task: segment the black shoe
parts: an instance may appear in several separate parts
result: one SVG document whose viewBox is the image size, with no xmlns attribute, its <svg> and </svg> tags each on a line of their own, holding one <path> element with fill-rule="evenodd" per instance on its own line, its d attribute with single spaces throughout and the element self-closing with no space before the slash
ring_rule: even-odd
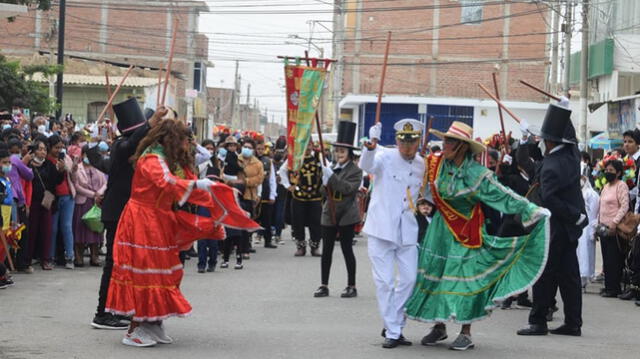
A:
<svg viewBox="0 0 640 359">
<path fill-rule="evenodd" d="M 124 330 L 128 328 L 130 324 L 117 318 L 113 314 L 106 313 L 102 315 L 96 315 L 93 320 L 91 324 L 92 327 L 97 329 L 118 330 Z"/>
<path fill-rule="evenodd" d="M 252 248 L 250 248 L 249 251 L 249 253 L 256 253 L 256 249 Z"/>
<path fill-rule="evenodd" d="M 199 256 L 198 255 L 197 253 L 193 247 L 191 247 L 187 252 L 186 254 L 190 257 L 191 257 L 195 258 Z"/>
<path fill-rule="evenodd" d="M 403 336 L 401 336 L 397 339 L 385 338 L 385 341 L 383 342 L 382 347 L 388 349 L 395 348 L 400 345 L 409 346 L 413 344 L 411 342 L 406 340 Z"/>
<path fill-rule="evenodd" d="M 510 309 L 512 308 L 512 304 L 513 300 L 511 297 L 506 299 L 501 303 L 501 309 L 506 310 L 506 309 Z"/>
<path fill-rule="evenodd" d="M 522 299 L 518 299 L 516 303 L 516 307 L 524 309 L 532 308 L 532 303 L 528 298 L 524 298 Z"/>
<path fill-rule="evenodd" d="M 606 298 L 617 298 L 620 293 L 619 292 L 611 291 L 604 291 L 601 295 L 601 297 Z"/>
<path fill-rule="evenodd" d="M 517 331 L 517 335 L 526 336 L 538 336 L 547 335 L 548 333 L 548 329 L 546 325 L 532 324 L 530 324 L 529 327 L 521 329 Z"/>
<path fill-rule="evenodd" d="M 325 286 L 320 286 L 314 293 L 314 297 L 325 297 L 329 296 L 329 289 Z"/>
<path fill-rule="evenodd" d="M 215 265 L 211 266 L 211 265 L 207 267 L 206 271 L 209 272 L 214 272 L 215 270 Z"/>
<path fill-rule="evenodd" d="M 264 248 L 277 248 L 277 246 L 271 243 L 265 243 Z"/>
<path fill-rule="evenodd" d="M 198 268 L 197 272 L 200 273 L 205 273 L 205 268 Z"/>
<path fill-rule="evenodd" d="M 628 289 L 628 290 L 618 296 L 619 299 L 624 300 L 640 299 L 637 295 L 637 291 L 634 289 Z"/>
<path fill-rule="evenodd" d="M 581 328 L 579 327 L 572 327 L 565 324 L 564 324 L 559 327 L 555 329 L 549 330 L 549 333 L 557 335 L 577 336 L 581 336 Z"/>
<path fill-rule="evenodd" d="M 357 297 L 357 291 L 355 287 L 347 286 L 345 289 L 341 294 L 341 298 L 350 298 Z"/>
<path fill-rule="evenodd" d="M 319 248 L 311 248 L 310 250 L 311 256 L 316 257 L 321 257 L 321 252 L 320 254 Z"/>
<path fill-rule="evenodd" d="M 553 314 L 558 311 L 558 310 L 557 306 L 554 305 L 553 307 L 549 308 L 549 310 L 546 316 L 546 321 L 549 322 L 553 321 Z"/>
<path fill-rule="evenodd" d="M 394 339 L 398 342 L 398 345 L 412 346 L 412 342 L 409 341 L 401 334 L 399 338 L 398 339 Z M 386 329 L 383 328 L 381 332 L 381 336 L 386 339 Z"/>
</svg>

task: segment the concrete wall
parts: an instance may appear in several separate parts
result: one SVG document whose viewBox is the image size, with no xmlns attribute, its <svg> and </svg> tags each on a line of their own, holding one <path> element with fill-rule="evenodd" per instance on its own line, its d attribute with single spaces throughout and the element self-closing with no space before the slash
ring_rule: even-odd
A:
<svg viewBox="0 0 640 359">
<path fill-rule="evenodd" d="M 62 110 L 62 114 L 71 113 L 76 123 L 80 125 L 86 123 L 88 114 L 88 104 L 101 101 L 106 103 L 107 99 L 104 87 L 87 87 L 69 86 L 64 88 L 64 93 Z M 144 96 L 144 92 L 141 87 L 137 89 L 129 88 L 122 88 L 113 103 L 117 103 L 127 99 L 131 96 Z"/>
</svg>

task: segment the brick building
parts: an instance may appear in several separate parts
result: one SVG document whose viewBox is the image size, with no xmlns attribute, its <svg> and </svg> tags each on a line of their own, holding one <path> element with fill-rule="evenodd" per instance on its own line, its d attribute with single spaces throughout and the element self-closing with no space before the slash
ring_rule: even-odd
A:
<svg viewBox="0 0 640 359">
<path fill-rule="evenodd" d="M 157 78 L 157 70 L 167 61 L 173 28 L 176 18 L 178 26 L 170 87 L 170 102 L 182 114 L 193 113 L 187 106 L 199 101 L 206 101 L 206 72 L 208 52 L 208 38 L 203 34 L 197 32 L 199 13 L 209 9 L 204 1 L 85 0 L 66 2 L 65 56 L 97 60 L 96 66 L 101 65 L 101 61 L 135 65 L 145 69 L 135 69 L 130 76 L 135 77 L 148 77 L 148 69 L 155 71 L 153 76 Z M 32 58 L 37 53 L 46 55 L 57 53 L 58 9 L 55 5 L 51 10 L 46 12 L 30 9 L 28 14 L 19 16 L 12 22 L 0 21 L 0 32 L 2 36 L 2 54 L 12 57 Z M 137 96 L 140 103 L 153 107 L 156 101 L 155 96 L 143 95 Z M 186 97 L 186 92 L 189 88 L 199 90 L 198 98 L 194 100 Z M 74 117 L 87 119 L 88 114 L 78 113 Z M 68 105 L 66 97 L 63 102 L 62 113 Z M 56 61 L 52 55 L 50 61 Z M 143 91 L 150 94 L 154 91 Z"/>
<path fill-rule="evenodd" d="M 497 108 L 475 83 L 481 83 L 493 90 L 492 73 L 498 72 L 500 95 L 516 113 L 535 122 L 542 119 L 547 99 L 521 85 L 518 80 L 522 79 L 543 88 L 547 87 L 550 32 L 546 25 L 550 17 L 550 11 L 546 5 L 521 2 L 488 2 L 482 6 L 477 0 L 436 0 L 432 1 L 408 0 L 386 2 L 359 0 L 343 2 L 344 10 L 340 23 L 344 24 L 342 40 L 336 43 L 338 56 L 342 63 L 341 73 L 340 118 L 356 120 L 361 128 L 360 134 L 365 135 L 375 116 L 375 104 L 379 86 L 387 32 L 392 32 L 382 111 L 383 124 L 390 124 L 403 117 L 417 118 L 425 121 L 430 115 L 435 117 L 433 127 L 445 130 L 453 120 L 462 120 L 472 124 L 491 124 L 488 126 L 475 126 L 476 136 L 485 137 L 498 131 Z M 507 120 L 505 124 L 515 129 L 515 121 Z M 388 142 L 394 137 L 390 132 Z"/>
</svg>

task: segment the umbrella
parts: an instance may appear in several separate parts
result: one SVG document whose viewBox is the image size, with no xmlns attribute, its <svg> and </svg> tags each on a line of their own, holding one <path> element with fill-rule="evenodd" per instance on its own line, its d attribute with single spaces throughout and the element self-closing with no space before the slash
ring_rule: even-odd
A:
<svg viewBox="0 0 640 359">
<path fill-rule="evenodd" d="M 608 133 L 604 132 L 592 137 L 589 141 L 589 146 L 593 149 L 600 149 L 609 150 L 621 146 L 624 142 L 620 139 L 616 139 L 610 138 Z"/>
</svg>

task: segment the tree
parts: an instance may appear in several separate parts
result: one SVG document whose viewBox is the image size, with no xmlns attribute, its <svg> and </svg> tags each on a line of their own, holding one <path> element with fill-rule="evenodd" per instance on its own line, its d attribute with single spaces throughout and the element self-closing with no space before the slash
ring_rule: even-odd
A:
<svg viewBox="0 0 640 359">
<path fill-rule="evenodd" d="M 32 112 L 47 113 L 52 109 L 52 103 L 45 88 L 37 82 L 26 79 L 24 70 L 17 61 L 11 62 L 7 61 L 5 57 L 0 54 L 0 109 L 6 109 L 10 110 L 13 107 L 29 108 Z M 31 68 L 29 72 L 48 72 L 46 69 L 42 70 Z"/>
<path fill-rule="evenodd" d="M 51 7 L 51 0 L 2 0 L 1 2 L 14 4 L 27 5 L 29 6 L 34 5 L 40 10 L 49 10 Z"/>
</svg>

